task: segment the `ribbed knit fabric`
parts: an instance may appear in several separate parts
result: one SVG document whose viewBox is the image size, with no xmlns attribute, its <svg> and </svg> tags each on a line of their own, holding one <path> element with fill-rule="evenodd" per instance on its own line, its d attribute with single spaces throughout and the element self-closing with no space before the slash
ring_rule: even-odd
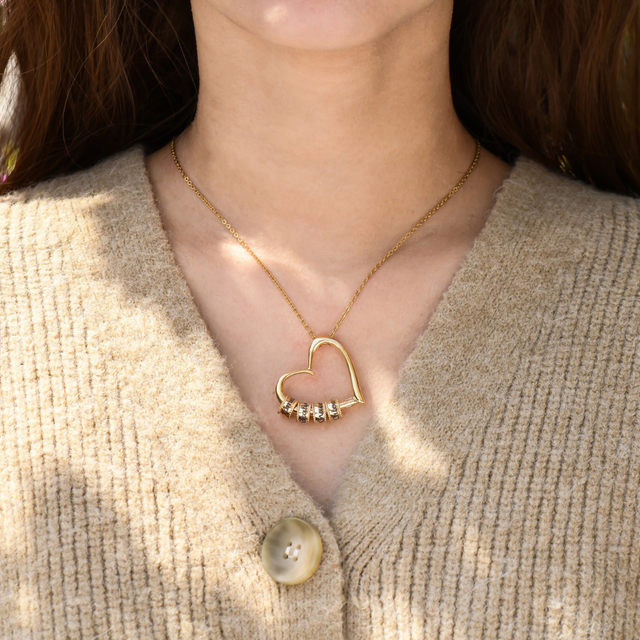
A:
<svg viewBox="0 0 640 640">
<path fill-rule="evenodd" d="M 0 638 L 5 639 L 351 639 L 638 639 L 640 631 L 640 202 L 607 194 L 550 173 L 528 159 L 518 161 L 488 221 L 404 367 L 393 397 L 372 423 L 339 491 L 330 520 L 294 482 L 242 399 L 199 314 L 169 246 L 154 203 L 140 148 L 134 148 L 90 170 L 7 196 L 0 201 Z M 300 586 L 277 585 L 261 567 L 260 542 L 273 523 L 291 515 L 313 522 L 322 537 L 325 553 L 316 575 Z"/>
</svg>

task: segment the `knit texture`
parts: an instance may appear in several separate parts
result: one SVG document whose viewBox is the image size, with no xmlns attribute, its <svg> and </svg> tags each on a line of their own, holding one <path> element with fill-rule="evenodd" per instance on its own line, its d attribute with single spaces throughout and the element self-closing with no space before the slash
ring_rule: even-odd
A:
<svg viewBox="0 0 640 640">
<path fill-rule="evenodd" d="M 0 639 L 341 639 L 638 639 L 640 632 L 640 202 L 605 193 L 551 173 L 524 157 L 501 190 L 489 219 L 402 370 L 395 392 L 371 425 L 339 491 L 329 520 L 292 478 L 240 395 L 200 316 L 162 228 L 139 147 L 92 168 L 0 199 Z M 260 542 L 274 522 L 293 515 L 316 525 L 325 549 L 319 569 L 309 581 L 296 586 L 278 585 L 263 571 Z"/>
</svg>

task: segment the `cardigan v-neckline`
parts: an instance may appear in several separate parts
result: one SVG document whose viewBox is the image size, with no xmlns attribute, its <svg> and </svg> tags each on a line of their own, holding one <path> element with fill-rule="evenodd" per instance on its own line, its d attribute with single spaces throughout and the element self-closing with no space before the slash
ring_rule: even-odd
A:
<svg viewBox="0 0 640 640">
<path fill-rule="evenodd" d="M 501 229 L 509 223 L 510 202 L 515 198 L 521 201 L 526 195 L 516 183 L 531 161 L 520 159 L 498 193 L 496 201 L 486 221 L 401 369 L 391 396 L 373 419 L 350 462 L 334 500 L 329 520 L 348 520 L 349 508 L 375 484 L 377 500 L 398 499 L 398 483 L 402 484 L 402 472 L 393 479 L 393 467 L 403 468 L 403 449 L 409 447 L 413 460 L 425 445 L 425 435 L 435 427 L 442 437 L 429 443 L 424 451 L 425 468 L 440 477 L 450 463 L 451 445 L 458 440 L 455 424 L 442 425 L 438 416 L 426 416 L 420 407 L 405 406 L 409 387 L 418 383 L 421 387 L 420 396 L 429 398 L 435 394 L 446 390 L 448 377 L 460 377 L 458 367 L 465 364 L 456 358 L 469 359 L 480 348 L 490 329 L 488 325 L 480 328 L 477 335 L 466 335 L 467 347 L 447 355 L 448 337 L 455 334 L 459 348 L 461 331 L 469 322 L 460 322 L 461 316 L 468 318 L 472 308 L 491 307 L 488 291 L 495 291 L 497 278 L 505 279 L 504 268 L 498 273 L 492 268 L 490 256 L 499 248 Z M 270 440 L 243 399 L 198 309 L 184 275 L 178 265 L 162 224 L 160 213 L 154 199 L 142 149 L 137 147 L 131 160 L 139 179 L 131 181 L 139 186 L 144 203 L 136 224 L 148 225 L 146 250 L 152 250 L 173 282 L 173 314 L 183 315 L 184 324 L 197 329 L 199 347 L 208 350 L 199 354 L 204 362 L 213 363 L 217 372 L 216 383 L 225 386 L 225 395 L 233 398 L 233 417 L 239 421 L 238 428 L 225 430 L 229 437 L 234 438 L 237 451 L 249 452 L 254 458 L 252 468 L 258 477 L 266 467 L 279 466 L 279 476 L 286 475 L 304 502 L 310 502 L 317 509 L 309 495 L 293 480 L 284 460 L 276 453 Z M 213 429 L 225 418 L 223 412 L 213 417 Z M 139 283 L 140 290 L 155 286 L 150 282 Z M 145 277 L 147 271 L 143 270 L 131 277 Z M 432 362 L 438 363 L 439 371 L 431 367 Z M 443 449 L 445 431 L 448 444 Z M 381 477 L 386 478 L 384 483 L 377 481 Z M 491 281 L 492 287 L 484 286 Z"/>
</svg>

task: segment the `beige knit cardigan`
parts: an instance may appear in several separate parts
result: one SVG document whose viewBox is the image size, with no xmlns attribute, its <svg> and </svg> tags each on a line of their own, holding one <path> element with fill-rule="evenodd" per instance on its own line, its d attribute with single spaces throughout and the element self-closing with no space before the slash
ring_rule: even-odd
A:
<svg viewBox="0 0 640 640">
<path fill-rule="evenodd" d="M 0 639 L 352 639 L 639 639 L 640 630 L 640 201 L 607 194 L 551 173 L 528 159 L 520 159 L 500 193 L 489 219 L 405 365 L 391 400 L 375 419 L 351 464 L 328 519 L 295 482 L 241 397 L 198 312 L 163 231 L 139 147 L 92 168 L 0 199 Z M 274 522 L 294 515 L 315 524 L 322 538 L 325 553 L 316 575 L 301 585 L 275 584 L 261 565 L 261 541 Z"/>
</svg>

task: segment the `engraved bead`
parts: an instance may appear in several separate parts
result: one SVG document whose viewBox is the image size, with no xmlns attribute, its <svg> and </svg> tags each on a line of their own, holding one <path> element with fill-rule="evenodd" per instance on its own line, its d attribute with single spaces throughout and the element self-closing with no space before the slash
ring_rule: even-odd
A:
<svg viewBox="0 0 640 640">
<path fill-rule="evenodd" d="M 328 421 L 328 415 L 326 403 L 318 403 L 313 405 L 313 418 L 316 423 L 324 423 Z"/>
<path fill-rule="evenodd" d="M 308 404 L 309 403 L 300 402 L 297 407 L 297 414 L 296 418 L 299 423 L 309 423 L 312 419 L 312 405 Z"/>
<path fill-rule="evenodd" d="M 296 411 L 298 405 L 298 401 L 290 397 L 286 397 L 279 407 L 278 412 L 282 414 L 289 418 L 293 415 L 294 411 Z"/>
<path fill-rule="evenodd" d="M 333 421 L 338 420 L 342 417 L 342 414 L 339 401 L 337 400 L 332 400 L 326 403 L 327 411 L 329 419 Z"/>
</svg>

